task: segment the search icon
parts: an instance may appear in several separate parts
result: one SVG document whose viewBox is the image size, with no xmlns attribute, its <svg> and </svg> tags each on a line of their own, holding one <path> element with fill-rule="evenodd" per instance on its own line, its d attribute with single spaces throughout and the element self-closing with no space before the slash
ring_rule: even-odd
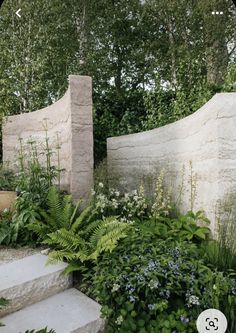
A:
<svg viewBox="0 0 236 333">
<path fill-rule="evenodd" d="M 227 328 L 227 320 L 225 316 L 220 310 L 216 309 L 208 309 L 204 311 L 199 315 L 199 316 L 196 323 L 197 329 L 199 333 L 225 333 Z"/>
<path fill-rule="evenodd" d="M 208 325 L 212 327 L 215 327 L 215 325 L 213 321 L 210 321 Z"/>
</svg>

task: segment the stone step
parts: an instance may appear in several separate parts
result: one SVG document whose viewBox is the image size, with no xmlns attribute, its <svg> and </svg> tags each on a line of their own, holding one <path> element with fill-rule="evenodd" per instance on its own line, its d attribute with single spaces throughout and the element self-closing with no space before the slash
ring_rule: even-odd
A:
<svg viewBox="0 0 236 333">
<path fill-rule="evenodd" d="M 26 330 L 31 330 L 35 329 L 37 330 L 47 327 L 49 329 L 54 329 L 56 333 L 94 333 L 103 332 L 104 326 L 104 320 L 100 318 L 100 305 L 79 291 L 73 288 L 71 288 L 56 295 L 52 296 L 45 300 L 39 302 L 7 316 L 1 319 L 2 323 L 6 325 L 6 326 L 0 328 L 0 333 L 25 333 Z"/>
<path fill-rule="evenodd" d="M 41 254 L 37 254 L 15 261 L 11 262 L 0 266 L 0 297 L 6 298 L 10 301 L 9 305 L 0 310 L 0 317 L 18 310 L 49 297 L 70 287 L 72 283 L 72 277 L 67 275 L 63 274 L 63 270 L 66 268 L 66 264 L 62 263 L 54 265 L 50 265 L 46 266 L 46 264 L 48 257 Z"/>
</svg>

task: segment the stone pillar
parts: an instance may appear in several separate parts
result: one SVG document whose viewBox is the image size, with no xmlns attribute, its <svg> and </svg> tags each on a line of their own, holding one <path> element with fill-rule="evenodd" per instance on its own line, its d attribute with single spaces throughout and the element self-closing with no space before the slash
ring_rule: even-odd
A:
<svg viewBox="0 0 236 333">
<path fill-rule="evenodd" d="M 61 168 L 65 169 L 61 178 L 61 184 L 63 188 L 72 194 L 74 200 L 82 199 L 84 206 L 88 201 L 93 181 L 93 130 L 92 107 L 92 82 L 91 78 L 87 76 L 71 75 L 69 78 L 69 88 L 63 97 L 52 105 L 42 109 L 29 113 L 11 116 L 6 119 L 3 128 L 3 159 L 4 163 L 9 162 L 11 167 L 15 168 L 19 146 L 19 137 L 25 142 L 30 139 L 35 140 L 39 144 L 45 141 L 45 120 L 47 124 L 47 133 L 49 140 L 50 147 L 54 150 L 57 145 L 57 135 L 60 142 L 60 160 Z M 57 156 L 52 154 L 52 164 L 57 165 Z"/>
</svg>

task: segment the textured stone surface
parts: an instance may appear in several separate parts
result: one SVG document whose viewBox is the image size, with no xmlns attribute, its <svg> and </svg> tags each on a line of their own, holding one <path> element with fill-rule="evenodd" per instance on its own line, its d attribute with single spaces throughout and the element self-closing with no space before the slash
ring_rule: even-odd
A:
<svg viewBox="0 0 236 333">
<path fill-rule="evenodd" d="M 39 254 L 35 254 L 16 261 L 11 262 L 0 266 L 0 296 L 9 300 L 10 304 L 6 307 L 0 310 L 0 316 L 7 314 L 39 301 L 66 289 L 72 284 L 72 277 L 68 275 L 64 275 L 63 271 L 67 265 L 63 263 L 54 265 L 46 265 L 47 260 L 47 256 Z"/>
<path fill-rule="evenodd" d="M 190 207 L 190 185 L 188 181 L 190 173 L 189 161 L 192 161 L 192 167 L 193 173 L 197 175 L 197 190 L 194 210 L 200 209 L 204 209 L 208 216 L 212 221 L 212 229 L 214 229 L 215 214 L 218 200 L 220 199 L 236 185 L 236 93 L 221 93 L 215 95 L 213 98 L 195 113 L 183 119 L 171 124 L 150 131 L 118 137 L 110 138 L 107 141 L 108 165 L 109 173 L 120 177 L 120 181 L 127 183 L 128 188 L 133 188 L 137 186 L 144 175 L 153 175 L 163 169 L 166 171 L 166 178 L 176 196 L 181 182 L 183 165 L 185 167 L 185 188 L 180 207 L 182 211 L 187 211 Z"/>
<path fill-rule="evenodd" d="M 44 248 L 38 248 L 22 247 L 17 249 L 15 248 L 11 248 L 3 246 L 0 246 L 0 265 L 5 264 L 9 262 L 15 261 L 23 258 L 40 252 Z"/>
<path fill-rule="evenodd" d="M 17 151 L 19 148 L 19 137 L 25 142 L 31 138 L 39 142 L 45 142 L 45 123 L 47 123 L 49 141 L 51 148 L 55 148 L 57 144 L 57 135 L 59 138 L 59 142 L 61 146 L 60 153 L 60 166 L 66 170 L 62 175 L 61 183 L 63 187 L 70 192 L 75 200 L 82 198 L 86 201 L 88 199 L 92 185 L 93 175 L 93 136 L 92 113 L 92 82 L 90 77 L 86 76 L 69 75 L 69 87 L 65 95 L 58 101 L 49 107 L 29 113 L 9 117 L 3 128 L 3 158 L 4 162 L 8 162 L 12 165 L 16 164 Z M 57 156 L 53 153 L 52 160 L 54 165 L 57 165 Z"/>
<path fill-rule="evenodd" d="M 40 329 L 46 327 L 54 329 L 58 333 L 95 333 L 102 332 L 104 327 L 104 321 L 100 317 L 100 305 L 75 289 L 68 289 L 68 290 L 53 296 L 45 300 L 32 305 L 22 310 L 3 318 L 2 321 L 6 326 L 1 328 L 1 333 L 13 333 L 24 332 L 28 329 Z"/>
</svg>

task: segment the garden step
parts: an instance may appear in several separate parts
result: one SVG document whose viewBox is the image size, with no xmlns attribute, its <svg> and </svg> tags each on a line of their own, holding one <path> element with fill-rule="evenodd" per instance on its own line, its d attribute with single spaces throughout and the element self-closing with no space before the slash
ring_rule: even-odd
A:
<svg viewBox="0 0 236 333">
<path fill-rule="evenodd" d="M 41 254 L 36 254 L 0 266 L 0 297 L 6 298 L 10 301 L 9 305 L 0 310 L 0 317 L 18 310 L 49 297 L 70 287 L 72 282 L 72 277 L 64 274 L 63 271 L 67 265 L 63 263 L 45 266 L 48 258 L 48 257 Z"/>
<path fill-rule="evenodd" d="M 23 333 L 27 330 L 31 330 L 35 329 L 38 330 L 47 327 L 50 329 L 54 329 L 56 333 L 95 333 L 102 332 L 104 328 L 104 320 L 100 318 L 100 305 L 79 291 L 73 288 L 71 288 L 56 295 L 52 296 L 45 300 L 39 302 L 7 316 L 1 319 L 2 323 L 6 325 L 6 326 L 0 328 L 1 333 Z"/>
</svg>

